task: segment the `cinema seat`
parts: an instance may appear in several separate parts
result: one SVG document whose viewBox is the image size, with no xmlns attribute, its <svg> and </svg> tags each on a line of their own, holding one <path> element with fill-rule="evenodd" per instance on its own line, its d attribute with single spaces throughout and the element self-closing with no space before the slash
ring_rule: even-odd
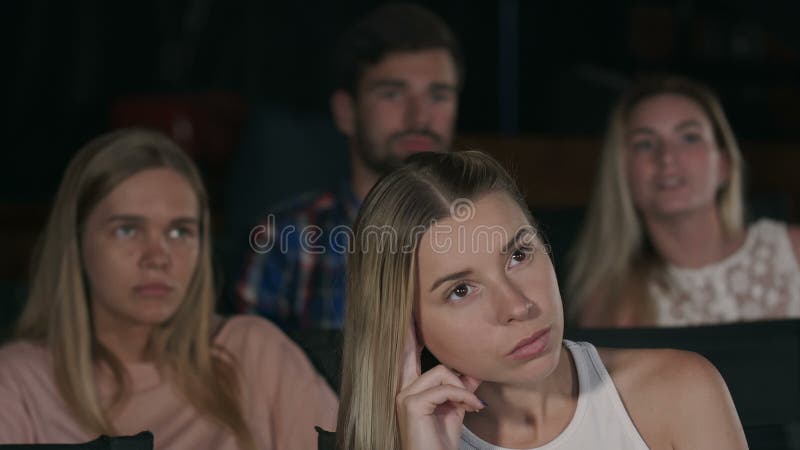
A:
<svg viewBox="0 0 800 450">
<path fill-rule="evenodd" d="M 148 431 L 144 431 L 132 436 L 123 436 L 111 437 L 103 435 L 92 441 L 84 443 L 74 444 L 8 444 L 0 445 L 0 449 L 5 450 L 153 450 L 153 434 Z"/>
</svg>

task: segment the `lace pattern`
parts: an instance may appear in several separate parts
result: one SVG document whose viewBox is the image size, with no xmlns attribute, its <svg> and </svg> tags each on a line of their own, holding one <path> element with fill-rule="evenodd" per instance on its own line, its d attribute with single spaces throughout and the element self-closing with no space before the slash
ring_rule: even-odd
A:
<svg viewBox="0 0 800 450">
<path fill-rule="evenodd" d="M 698 269 L 686 269 L 668 266 L 665 274 L 667 286 L 654 282 L 649 283 L 648 288 L 651 296 L 656 303 L 659 326 L 679 326 L 800 317 L 800 268 L 794 254 L 785 224 L 768 220 L 760 220 L 749 227 L 745 243 L 733 254 L 721 261 Z"/>
</svg>

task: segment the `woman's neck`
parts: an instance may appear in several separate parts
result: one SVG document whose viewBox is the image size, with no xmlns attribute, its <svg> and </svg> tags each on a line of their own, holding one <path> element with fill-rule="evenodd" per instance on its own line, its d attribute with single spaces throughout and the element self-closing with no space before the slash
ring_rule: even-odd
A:
<svg viewBox="0 0 800 450">
<path fill-rule="evenodd" d="M 485 382 L 481 384 L 476 392 L 477 396 L 489 405 L 479 413 L 472 413 L 465 416 L 464 424 L 474 433 L 485 440 L 504 447 L 523 448 L 538 446 L 550 441 L 563 431 L 572 419 L 576 408 L 579 391 L 578 379 L 574 361 L 569 351 L 562 347 L 558 365 L 554 371 L 545 379 L 536 383 L 520 385 L 515 385 Z"/>
<path fill-rule="evenodd" d="M 726 233 L 724 229 L 716 207 L 712 207 L 677 216 L 666 218 L 645 218 L 645 226 L 650 237 L 651 242 L 654 248 L 664 261 L 677 267 L 692 268 L 699 268 L 722 260 L 730 255 L 740 247 L 744 239 L 744 235 L 739 234 L 731 236 Z"/>
<path fill-rule="evenodd" d="M 146 326 L 140 327 L 128 327 L 113 329 L 103 329 L 96 327 L 95 331 L 98 341 L 110 352 L 123 363 L 136 363 L 143 362 L 149 359 L 148 351 L 150 347 L 150 340 L 152 333 L 152 327 Z"/>
</svg>

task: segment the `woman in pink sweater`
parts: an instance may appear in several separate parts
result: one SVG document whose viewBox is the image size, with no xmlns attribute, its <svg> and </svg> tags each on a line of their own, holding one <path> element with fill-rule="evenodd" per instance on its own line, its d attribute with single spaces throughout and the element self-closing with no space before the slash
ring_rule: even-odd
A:
<svg viewBox="0 0 800 450">
<path fill-rule="evenodd" d="M 76 443 L 90 440 L 100 434 L 123 435 L 152 430 L 156 449 L 308 449 L 316 446 L 315 424 L 329 429 L 335 427 L 336 397 L 297 347 L 269 322 L 251 317 L 236 317 L 224 320 L 213 315 L 215 298 L 211 268 L 208 200 L 200 176 L 190 159 L 173 142 L 158 133 L 141 130 L 124 130 L 101 136 L 84 147 L 72 160 L 62 182 L 40 246 L 28 302 L 17 326 L 17 339 L 0 349 L 0 443 Z"/>
</svg>

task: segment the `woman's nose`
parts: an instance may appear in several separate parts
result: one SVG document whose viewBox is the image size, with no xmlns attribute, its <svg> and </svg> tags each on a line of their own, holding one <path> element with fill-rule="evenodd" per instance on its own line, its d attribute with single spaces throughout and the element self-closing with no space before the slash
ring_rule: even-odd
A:
<svg viewBox="0 0 800 450">
<path fill-rule="evenodd" d="M 500 287 L 499 297 L 500 295 L 500 305 L 499 316 L 502 323 L 511 323 L 515 321 L 520 321 L 527 320 L 540 314 L 540 309 L 535 302 L 528 298 L 519 287 L 509 280 L 506 280 Z"/>
<path fill-rule="evenodd" d="M 664 165 L 672 164 L 674 162 L 676 149 L 674 145 L 668 142 L 663 142 L 658 148 L 656 152 L 656 157 L 659 163 Z"/>
<path fill-rule="evenodd" d="M 170 265 L 171 258 L 168 246 L 165 237 L 158 235 L 150 235 L 146 240 L 141 259 L 141 263 L 145 268 L 164 269 Z"/>
</svg>

